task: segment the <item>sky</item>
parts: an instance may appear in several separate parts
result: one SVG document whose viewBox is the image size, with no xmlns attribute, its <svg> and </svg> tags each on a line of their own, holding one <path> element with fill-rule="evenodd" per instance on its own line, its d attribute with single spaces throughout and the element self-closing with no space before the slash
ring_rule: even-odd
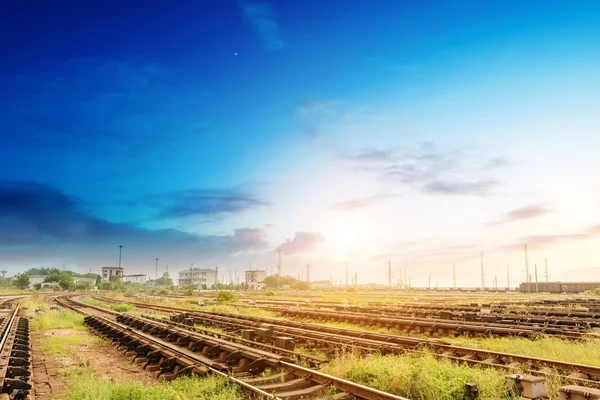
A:
<svg viewBox="0 0 600 400">
<path fill-rule="evenodd" d="M 125 272 L 155 275 L 155 258 L 159 258 L 158 273 L 218 266 L 225 280 L 249 268 L 277 271 L 277 248 L 281 249 L 282 275 L 303 276 L 309 262 L 311 279 L 345 280 L 345 264 L 361 283 L 387 283 L 388 261 L 396 282 L 405 268 L 413 286 L 453 286 L 453 263 L 458 286 L 481 286 L 480 262 L 483 255 L 485 285 L 507 286 L 507 269 L 513 287 L 525 278 L 524 244 L 528 246 L 531 271 L 544 280 L 547 263 L 549 280 L 600 280 L 600 78 L 600 3 L 593 1 L 328 1 L 256 1 L 202 0 L 193 2 L 123 1 L 117 5 L 100 1 L 31 1 L 4 2 L 0 10 L 0 267 L 14 275 L 31 267 L 58 266 L 81 272 L 117 265 L 120 244 Z"/>
</svg>

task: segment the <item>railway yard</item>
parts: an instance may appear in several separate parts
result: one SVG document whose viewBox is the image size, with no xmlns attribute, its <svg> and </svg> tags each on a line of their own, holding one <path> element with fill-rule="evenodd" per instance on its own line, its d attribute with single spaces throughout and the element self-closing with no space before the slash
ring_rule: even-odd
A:
<svg viewBox="0 0 600 400">
<path fill-rule="evenodd" d="M 157 296 L 141 293 L 70 293 L 3 296 L 0 302 L 2 308 L 0 374 L 2 381 L 1 399 L 251 399 L 508 399 L 513 398 L 600 399 L 600 299 L 591 296 L 523 295 L 511 293 L 436 294 L 430 293 L 392 294 L 378 298 L 360 293 L 337 296 L 255 296 L 231 293 L 225 302 L 217 292 L 193 296 Z"/>
</svg>

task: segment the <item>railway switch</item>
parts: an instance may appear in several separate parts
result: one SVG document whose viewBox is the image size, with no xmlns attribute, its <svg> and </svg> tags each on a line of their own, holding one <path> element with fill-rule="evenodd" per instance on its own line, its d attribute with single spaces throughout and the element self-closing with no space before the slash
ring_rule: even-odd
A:
<svg viewBox="0 0 600 400">
<path fill-rule="evenodd" d="M 505 377 L 506 381 L 506 385 L 511 392 L 517 395 L 521 395 L 524 399 L 537 399 L 546 398 L 546 384 L 545 379 L 537 376 L 513 374 Z"/>
</svg>

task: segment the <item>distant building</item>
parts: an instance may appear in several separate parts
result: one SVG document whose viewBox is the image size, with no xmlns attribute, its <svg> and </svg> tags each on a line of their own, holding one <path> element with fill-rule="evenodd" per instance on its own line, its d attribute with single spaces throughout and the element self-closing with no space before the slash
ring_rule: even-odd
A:
<svg viewBox="0 0 600 400">
<path fill-rule="evenodd" d="M 106 267 L 102 267 L 102 282 L 108 282 L 112 280 L 122 280 L 124 275 L 124 268 L 120 267 L 108 267 L 104 266 Z"/>
<path fill-rule="evenodd" d="M 134 274 L 132 275 L 123 275 L 123 282 L 126 283 L 139 284 L 143 284 L 145 283 L 147 279 L 145 274 Z"/>
<path fill-rule="evenodd" d="M 311 287 L 314 288 L 330 288 L 333 286 L 330 280 L 316 280 L 311 283 Z"/>
<path fill-rule="evenodd" d="M 260 290 L 264 288 L 264 281 L 266 277 L 266 270 L 249 270 L 245 272 L 245 281 L 248 289 L 253 290 Z"/>
<path fill-rule="evenodd" d="M 74 277 L 75 284 L 78 285 L 86 285 L 95 286 L 96 280 L 95 278 L 85 277 Z"/>
<path fill-rule="evenodd" d="M 205 287 L 210 288 L 217 283 L 217 279 L 218 269 L 211 269 L 191 268 L 186 270 L 180 271 L 177 273 L 179 274 L 178 283 L 180 287 L 193 285 L 198 287 L 199 291 Z"/>
<path fill-rule="evenodd" d="M 44 279 L 46 278 L 46 275 L 30 275 L 29 278 L 29 289 L 31 289 L 33 290 L 35 285 L 44 283 Z"/>
</svg>

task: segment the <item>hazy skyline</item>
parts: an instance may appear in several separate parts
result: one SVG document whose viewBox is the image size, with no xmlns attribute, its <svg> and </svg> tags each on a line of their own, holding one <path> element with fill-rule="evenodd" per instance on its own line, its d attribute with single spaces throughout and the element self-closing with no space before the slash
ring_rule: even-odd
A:
<svg viewBox="0 0 600 400">
<path fill-rule="evenodd" d="M 450 286 L 455 262 L 460 286 L 480 286 L 479 257 L 484 252 L 488 287 L 496 275 L 500 287 L 506 284 L 506 264 L 510 264 L 512 287 L 524 277 L 523 243 L 529 245 L 531 271 L 536 263 L 542 281 L 544 260 L 548 259 L 551 280 L 600 280 L 600 156 L 600 78 L 600 3 L 591 1 L 447 1 L 317 2 L 197 1 L 173 5 L 157 2 L 125 1 L 114 7 L 98 1 L 79 3 L 15 2 L 2 6 L 0 84 L 0 266 L 13 274 L 31 267 L 64 265 L 80 272 L 118 263 L 118 245 L 123 244 L 123 266 L 133 273 L 143 271 L 153 277 L 155 257 L 172 272 L 194 266 L 221 269 L 271 268 L 277 264 L 276 248 L 282 246 L 284 273 L 296 276 L 311 262 L 311 279 L 342 278 L 346 261 L 362 282 L 387 282 L 387 260 L 392 259 L 394 274 L 406 265 L 413 285 L 426 286 L 429 274 L 443 286 Z"/>
</svg>

